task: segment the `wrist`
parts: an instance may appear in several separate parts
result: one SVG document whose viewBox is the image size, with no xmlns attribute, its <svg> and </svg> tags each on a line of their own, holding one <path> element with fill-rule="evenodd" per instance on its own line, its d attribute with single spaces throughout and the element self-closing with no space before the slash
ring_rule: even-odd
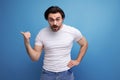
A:
<svg viewBox="0 0 120 80">
<path fill-rule="evenodd" d="M 79 64 L 81 60 L 76 59 L 76 60 Z"/>
</svg>

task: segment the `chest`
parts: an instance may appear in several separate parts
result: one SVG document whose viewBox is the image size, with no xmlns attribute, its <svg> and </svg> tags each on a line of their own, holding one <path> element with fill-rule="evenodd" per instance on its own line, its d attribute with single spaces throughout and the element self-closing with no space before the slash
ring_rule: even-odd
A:
<svg viewBox="0 0 120 80">
<path fill-rule="evenodd" d="M 73 43 L 74 38 L 73 37 L 72 35 L 66 32 L 63 32 L 59 33 L 55 33 L 57 34 L 50 33 L 46 34 L 49 35 L 45 38 L 44 38 L 43 42 L 45 50 L 46 49 L 64 49 L 71 48 Z"/>
</svg>

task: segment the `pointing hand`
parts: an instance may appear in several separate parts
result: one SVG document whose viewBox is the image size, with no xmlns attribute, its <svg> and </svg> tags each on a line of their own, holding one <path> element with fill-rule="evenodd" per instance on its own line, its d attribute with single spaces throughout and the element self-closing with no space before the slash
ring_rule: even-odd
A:
<svg viewBox="0 0 120 80">
<path fill-rule="evenodd" d="M 25 40 L 29 42 L 30 36 L 31 38 L 31 33 L 29 32 L 21 32 L 21 33 L 24 37 Z"/>
</svg>

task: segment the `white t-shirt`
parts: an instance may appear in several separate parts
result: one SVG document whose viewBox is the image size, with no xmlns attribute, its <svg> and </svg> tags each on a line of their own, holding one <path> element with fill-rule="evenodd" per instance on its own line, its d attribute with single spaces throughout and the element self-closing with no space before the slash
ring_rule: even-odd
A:
<svg viewBox="0 0 120 80">
<path fill-rule="evenodd" d="M 45 53 L 44 57 L 44 61 L 43 68 L 46 70 L 54 72 L 61 72 L 69 69 L 69 67 L 67 66 L 69 62 L 71 59 L 71 54 L 70 56 L 71 50 L 73 43 L 74 40 L 77 41 L 81 39 L 82 37 L 82 36 L 81 32 L 73 27 L 63 24 L 63 26 L 59 31 L 55 32 L 52 31 L 50 27 L 47 27 L 41 30 L 38 34 L 36 38 L 35 45 L 42 46 L 43 44 Z"/>
</svg>

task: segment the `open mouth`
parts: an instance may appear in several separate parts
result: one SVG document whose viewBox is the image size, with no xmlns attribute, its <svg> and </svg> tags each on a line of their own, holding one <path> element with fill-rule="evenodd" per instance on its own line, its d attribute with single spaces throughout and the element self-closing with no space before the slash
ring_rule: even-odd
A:
<svg viewBox="0 0 120 80">
<path fill-rule="evenodd" d="M 52 27 L 53 32 L 54 31 L 58 31 L 59 30 L 59 26 L 55 26 L 57 25 L 53 26 Z"/>
<path fill-rule="evenodd" d="M 54 25 L 53 28 L 58 28 L 58 26 Z"/>
</svg>

